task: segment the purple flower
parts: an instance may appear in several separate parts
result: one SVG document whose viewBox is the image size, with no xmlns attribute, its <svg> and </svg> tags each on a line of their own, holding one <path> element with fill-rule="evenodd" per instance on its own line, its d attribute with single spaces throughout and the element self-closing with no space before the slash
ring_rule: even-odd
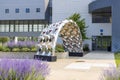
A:
<svg viewBox="0 0 120 80">
<path fill-rule="evenodd" d="M 19 41 L 16 43 L 13 41 L 11 41 L 7 43 L 7 46 L 10 48 L 18 47 L 21 48 L 26 47 L 30 48 L 35 47 L 36 42 L 32 41 Z"/>
<path fill-rule="evenodd" d="M 26 46 L 30 48 L 35 46 L 36 43 L 33 41 L 27 41 L 26 44 Z"/>
<path fill-rule="evenodd" d="M 20 59 L 22 60 L 16 59 L 1 59 L 0 64 L 0 78 L 2 78 L 6 80 L 6 79 L 9 80 L 13 80 L 13 78 L 17 78 L 17 80 L 26 80 L 23 78 L 26 78 L 26 76 L 31 76 L 32 74 L 34 78 L 36 78 L 41 75 L 42 77 L 46 77 L 49 73 L 49 68 L 47 63 L 40 61 L 36 60 L 22 59 L 24 60 Z"/>
<path fill-rule="evenodd" d="M 100 76 L 100 80 L 119 80 L 120 78 L 120 69 L 115 67 L 116 66 L 113 66 L 108 69 L 103 71 L 103 73 L 101 77 Z"/>
<path fill-rule="evenodd" d="M 12 48 L 16 45 L 15 42 L 11 41 L 7 43 L 7 46 L 10 48 Z"/>
</svg>

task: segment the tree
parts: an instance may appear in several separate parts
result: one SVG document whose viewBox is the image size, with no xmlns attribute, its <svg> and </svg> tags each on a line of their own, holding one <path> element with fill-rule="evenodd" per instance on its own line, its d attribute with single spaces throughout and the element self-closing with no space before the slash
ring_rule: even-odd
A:
<svg viewBox="0 0 120 80">
<path fill-rule="evenodd" d="M 69 19 L 73 20 L 75 23 L 76 21 L 76 23 L 80 29 L 82 37 L 82 40 L 88 39 L 88 37 L 86 35 L 86 29 L 87 27 L 85 23 L 85 19 L 81 19 L 81 18 L 80 14 L 76 13 L 73 14 L 73 15 L 68 18 Z"/>
<path fill-rule="evenodd" d="M 2 44 L 3 47 L 3 44 L 7 42 L 8 40 L 8 38 L 6 37 L 0 37 L 0 41 Z"/>
</svg>

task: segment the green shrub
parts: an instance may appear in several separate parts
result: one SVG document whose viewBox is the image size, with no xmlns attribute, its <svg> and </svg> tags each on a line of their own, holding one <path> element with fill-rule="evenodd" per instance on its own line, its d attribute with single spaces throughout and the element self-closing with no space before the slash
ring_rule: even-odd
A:
<svg viewBox="0 0 120 80">
<path fill-rule="evenodd" d="M 2 45 L 1 47 L 0 45 L 0 51 L 4 50 L 3 49 Z"/>
<path fill-rule="evenodd" d="M 89 46 L 89 44 L 84 44 L 83 49 L 83 51 L 90 51 Z"/>
<path fill-rule="evenodd" d="M 35 48 L 34 46 L 31 50 L 32 52 L 36 52 L 37 50 L 36 46 Z"/>
<path fill-rule="evenodd" d="M 0 37 L 0 41 L 2 44 L 2 45 L 8 41 L 9 40 L 8 37 Z"/>
<path fill-rule="evenodd" d="M 18 37 L 18 41 L 25 41 L 25 37 Z"/>
<path fill-rule="evenodd" d="M 56 48 L 56 52 L 64 52 L 64 49 L 60 48 Z"/>
<path fill-rule="evenodd" d="M 64 52 L 64 48 L 62 44 L 57 44 L 55 50 L 57 52 Z"/>
<path fill-rule="evenodd" d="M 120 51 L 116 51 L 118 52 L 115 52 L 115 54 L 120 54 Z"/>
<path fill-rule="evenodd" d="M 20 52 L 20 49 L 18 48 L 13 48 L 12 51 L 15 52 Z"/>
<path fill-rule="evenodd" d="M 10 52 L 10 49 L 7 47 L 3 47 L 2 51 L 5 52 Z"/>
<path fill-rule="evenodd" d="M 21 51 L 24 52 L 29 52 L 31 50 L 28 48 L 22 48 Z"/>
<path fill-rule="evenodd" d="M 120 67 L 120 51 L 116 51 L 118 52 L 114 53 L 116 65 Z"/>
</svg>

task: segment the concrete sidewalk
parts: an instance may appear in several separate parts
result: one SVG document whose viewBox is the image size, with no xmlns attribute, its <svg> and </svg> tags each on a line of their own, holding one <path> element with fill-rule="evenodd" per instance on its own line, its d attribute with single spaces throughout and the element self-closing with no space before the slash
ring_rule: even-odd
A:
<svg viewBox="0 0 120 80">
<path fill-rule="evenodd" d="M 113 53 L 107 52 L 91 52 L 85 55 L 86 56 L 79 58 L 81 57 L 76 58 L 64 59 L 58 59 L 57 62 L 49 62 L 49 63 L 51 70 L 50 74 L 47 78 L 46 80 L 99 80 L 101 75 L 103 71 L 103 70 L 107 68 L 108 69 L 112 64 L 112 66 L 114 65 L 115 67 L 114 55 Z"/>
</svg>

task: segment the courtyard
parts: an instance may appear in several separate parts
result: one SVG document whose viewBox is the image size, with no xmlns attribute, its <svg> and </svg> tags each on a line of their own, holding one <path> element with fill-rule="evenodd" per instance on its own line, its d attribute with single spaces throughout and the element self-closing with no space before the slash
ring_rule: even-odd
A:
<svg viewBox="0 0 120 80">
<path fill-rule="evenodd" d="M 51 64 L 51 62 L 49 63 L 51 70 L 50 74 L 47 79 L 48 80 L 100 80 L 101 75 L 102 77 L 103 70 L 107 69 L 111 66 L 115 66 L 114 55 L 113 53 L 107 52 L 102 52 L 96 51 L 98 52 L 91 52 L 86 55 L 83 57 L 79 57 L 75 58 L 73 57 L 66 59 L 58 59 L 57 62 L 53 62 Z"/>
<path fill-rule="evenodd" d="M 51 64 L 51 62 L 49 63 L 51 70 L 50 74 L 47 79 L 48 80 L 100 80 L 101 75 L 102 77 L 103 70 L 110 68 L 112 66 L 116 66 L 114 59 L 114 54 L 109 52 L 102 52 L 96 51 L 98 52 L 91 52 L 86 55 L 83 57 L 78 57 L 76 58 L 72 57 L 68 59 L 58 59 L 57 62 L 53 62 Z"/>
<path fill-rule="evenodd" d="M 112 66 L 116 66 L 114 59 L 114 54 L 110 52 L 98 51 L 93 51 L 95 52 L 91 52 L 87 54 L 82 57 L 70 57 L 62 59 L 57 59 L 57 61 L 55 62 L 47 62 L 49 65 L 50 69 L 50 73 L 47 77 L 46 80 L 99 80 L 102 75 L 103 71 L 104 70 L 110 68 Z M 17 53 L 17 54 L 7 53 L 0 52 L 0 58 L 10 58 L 17 59 L 15 58 L 20 59 L 33 59 L 33 57 L 34 53 Z M 10 56 L 9 54 L 10 54 L 12 55 Z"/>
</svg>

